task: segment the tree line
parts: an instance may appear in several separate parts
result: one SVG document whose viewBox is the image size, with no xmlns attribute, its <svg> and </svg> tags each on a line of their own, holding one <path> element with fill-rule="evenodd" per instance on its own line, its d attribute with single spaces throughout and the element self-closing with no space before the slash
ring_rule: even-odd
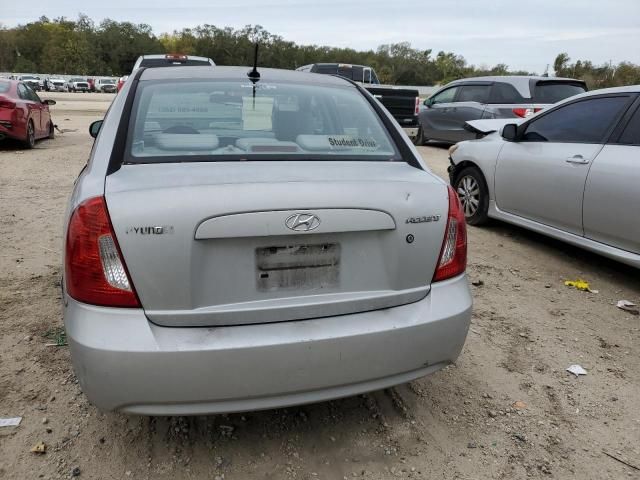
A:
<svg viewBox="0 0 640 480">
<path fill-rule="evenodd" d="M 110 76 L 129 74 L 139 54 L 168 53 L 179 53 L 211 57 L 219 65 L 252 65 L 254 42 L 260 42 L 260 64 L 269 67 L 291 69 L 315 62 L 338 62 L 369 65 L 374 67 L 382 83 L 412 85 L 435 85 L 466 77 L 484 75 L 533 74 L 525 71 L 511 71 L 507 65 L 499 64 L 491 67 L 471 65 L 461 56 L 451 52 L 415 49 L 407 42 L 379 46 L 376 50 L 359 51 L 354 49 L 312 45 L 300 45 L 268 32 L 259 25 L 249 25 L 240 29 L 205 24 L 192 28 L 186 28 L 157 36 L 149 25 L 105 19 L 98 24 L 82 13 L 75 21 L 64 17 L 53 19 L 42 17 L 36 21 L 12 28 L 0 27 L 0 71 L 5 71 Z M 640 66 L 625 62 L 618 65 L 595 66 L 589 61 L 578 61 L 571 63 L 567 54 L 561 53 L 555 60 L 554 67 L 557 75 L 585 79 L 591 88 L 640 83 Z"/>
</svg>

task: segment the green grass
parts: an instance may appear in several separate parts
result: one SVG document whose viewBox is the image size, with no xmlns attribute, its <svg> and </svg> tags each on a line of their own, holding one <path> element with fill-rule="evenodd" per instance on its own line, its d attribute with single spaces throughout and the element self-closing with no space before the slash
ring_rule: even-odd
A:
<svg viewBox="0 0 640 480">
<path fill-rule="evenodd" d="M 42 336 L 52 341 L 52 344 L 58 347 L 67 345 L 66 333 L 63 327 L 52 327 L 44 333 Z"/>
</svg>

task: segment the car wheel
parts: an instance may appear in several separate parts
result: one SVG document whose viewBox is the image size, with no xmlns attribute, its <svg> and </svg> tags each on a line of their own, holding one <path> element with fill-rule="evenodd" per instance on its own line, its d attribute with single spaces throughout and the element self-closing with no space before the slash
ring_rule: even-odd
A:
<svg viewBox="0 0 640 480">
<path fill-rule="evenodd" d="M 466 167 L 457 176 L 455 182 L 455 189 L 461 202 L 467 223 L 471 225 L 480 225 L 488 221 L 488 215 L 489 195 L 485 180 L 480 170 L 474 167 Z"/>
<path fill-rule="evenodd" d="M 54 139 L 55 137 L 55 128 L 54 124 L 50 121 L 49 126 L 49 133 L 48 138 L 50 139 Z"/>
<path fill-rule="evenodd" d="M 34 148 L 36 140 L 35 137 L 35 129 L 32 121 L 29 121 L 27 129 L 27 136 L 24 143 L 26 148 L 30 149 Z"/>
</svg>

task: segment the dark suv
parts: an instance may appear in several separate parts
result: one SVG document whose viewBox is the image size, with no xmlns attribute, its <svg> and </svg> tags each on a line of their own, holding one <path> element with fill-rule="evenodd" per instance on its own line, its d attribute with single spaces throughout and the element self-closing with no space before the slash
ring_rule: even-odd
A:
<svg viewBox="0 0 640 480">
<path fill-rule="evenodd" d="M 561 100 L 577 94 L 583 93 L 588 89 L 583 81 L 564 78 L 519 76 L 495 76 L 470 78 L 453 81 L 440 89 L 424 102 L 419 115 L 420 128 L 418 144 L 431 140 L 435 140 L 453 143 L 475 138 L 475 134 L 465 129 L 465 122 L 472 120 L 504 118 L 525 118 Z"/>
</svg>

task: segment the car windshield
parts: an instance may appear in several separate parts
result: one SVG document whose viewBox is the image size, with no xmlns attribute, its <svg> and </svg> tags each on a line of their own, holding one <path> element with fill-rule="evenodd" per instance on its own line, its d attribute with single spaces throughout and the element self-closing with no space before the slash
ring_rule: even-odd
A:
<svg viewBox="0 0 640 480">
<path fill-rule="evenodd" d="M 364 96 L 351 86 L 337 87 L 283 83 L 260 82 L 254 87 L 250 82 L 242 83 L 226 81 L 182 81 L 164 82 L 141 81 L 134 102 L 127 147 L 129 163 L 235 160 L 398 160 L 399 156 L 380 119 Z"/>
<path fill-rule="evenodd" d="M 10 82 L 0 80 L 0 93 L 5 93 L 9 91 L 10 87 Z"/>
<path fill-rule="evenodd" d="M 100 81 L 101 83 L 106 84 L 115 84 L 115 81 L 111 79 L 104 79 Z"/>
<path fill-rule="evenodd" d="M 24 81 L 33 80 L 37 80 L 37 78 L 33 76 L 23 76 L 20 78 Z"/>
<path fill-rule="evenodd" d="M 85 82 L 85 80 L 81 78 L 72 78 L 71 81 L 74 82 Z"/>
<path fill-rule="evenodd" d="M 549 104 L 556 103 L 569 97 L 583 93 L 586 91 L 585 87 L 581 84 L 577 83 L 559 82 L 540 82 L 535 86 L 534 97 L 534 103 L 547 103 Z"/>
</svg>

